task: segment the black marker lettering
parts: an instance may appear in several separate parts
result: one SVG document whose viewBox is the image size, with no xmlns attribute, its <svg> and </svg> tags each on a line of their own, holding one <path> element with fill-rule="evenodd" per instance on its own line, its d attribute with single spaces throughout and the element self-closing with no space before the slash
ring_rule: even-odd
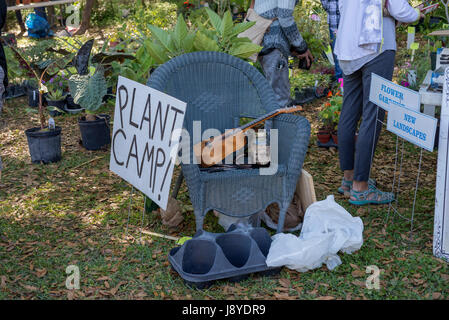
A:
<svg viewBox="0 0 449 320">
<path fill-rule="evenodd" d="M 126 141 L 126 136 L 125 132 L 121 129 L 120 129 L 116 131 L 113 138 L 113 142 L 112 146 L 114 158 L 117 165 L 122 166 L 123 166 L 124 162 L 120 162 L 117 158 L 115 150 L 115 141 L 118 134 L 121 133 L 124 137 Z"/>
<path fill-rule="evenodd" d="M 122 84 L 118 90 L 119 102 L 120 113 L 121 127 L 123 130 L 123 118 L 122 111 L 126 108 L 128 101 L 128 93 L 127 88 L 123 85 Z M 126 94 L 126 101 L 123 105 L 122 102 L 122 98 L 121 93 L 123 90 Z"/>
<path fill-rule="evenodd" d="M 128 168 L 130 158 L 133 157 L 136 159 L 137 168 L 137 172 L 139 175 L 139 163 L 137 147 L 136 135 L 134 134 L 131 146 L 129 152 L 126 165 L 126 168 Z M 135 153 L 132 153 L 132 150 L 134 146 Z"/>
<path fill-rule="evenodd" d="M 158 105 L 154 121 L 153 125 L 153 129 L 151 138 L 153 140 L 156 127 L 156 123 L 159 115 L 159 122 L 161 134 L 161 136 L 160 140 L 162 141 L 164 140 L 164 136 L 167 119 L 168 114 L 170 106 L 168 103 L 166 110 L 165 119 L 163 123 L 162 116 L 163 118 L 162 111 L 162 105 L 160 101 L 158 104 Z"/>
<path fill-rule="evenodd" d="M 135 100 L 136 88 L 133 89 L 133 94 L 132 98 L 130 114 L 129 120 L 129 124 L 136 128 L 138 128 L 138 125 L 134 122 L 132 120 L 133 114 L 134 102 Z"/>
<path fill-rule="evenodd" d="M 156 160 L 154 173 L 153 182 L 152 191 L 154 194 L 155 180 L 155 179 L 157 175 L 157 168 L 159 167 L 163 167 L 165 162 L 166 157 L 165 154 L 164 150 L 162 148 L 158 148 L 156 155 Z M 158 161 L 160 160 L 160 155 L 164 156 L 162 161 Z"/>
<path fill-rule="evenodd" d="M 149 139 L 153 138 L 151 136 L 151 96 L 149 93 L 148 96 L 144 111 L 142 117 L 139 130 L 142 130 L 144 120 L 148 122 L 148 139 Z M 147 109 L 148 111 L 148 118 L 146 115 Z"/>
<path fill-rule="evenodd" d="M 184 114 L 184 112 L 172 106 L 171 109 L 171 110 L 175 111 L 174 119 L 173 121 L 172 128 L 170 134 L 169 148 L 171 145 L 172 135 L 174 130 L 177 118 L 177 114 L 180 113 L 180 114 Z"/>
</svg>

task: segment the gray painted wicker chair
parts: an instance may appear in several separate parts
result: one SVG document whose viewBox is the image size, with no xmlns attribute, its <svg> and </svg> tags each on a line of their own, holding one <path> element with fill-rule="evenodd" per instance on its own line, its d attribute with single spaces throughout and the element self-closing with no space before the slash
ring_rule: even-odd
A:
<svg viewBox="0 0 449 320">
<path fill-rule="evenodd" d="M 274 92 L 267 81 L 258 70 L 243 60 L 223 53 L 213 52 L 195 52 L 179 56 L 158 67 L 149 78 L 147 85 L 187 103 L 187 109 L 183 126 L 193 138 L 193 121 L 201 121 L 201 131 L 213 128 L 223 131 L 238 127 L 240 118 L 257 118 L 278 108 Z M 277 173 L 273 175 L 259 175 L 259 169 L 244 169 L 216 172 L 202 172 L 197 164 L 181 164 L 188 188 L 196 219 L 196 230 L 202 230 L 205 215 L 213 209 L 223 214 L 234 217 L 245 217 L 259 212 L 272 203 L 278 203 L 280 210 L 277 232 L 282 232 L 284 223 L 286 210 L 291 202 L 302 167 L 310 137 L 310 123 L 303 117 L 285 113 L 274 118 L 271 123 L 272 129 L 278 129 L 279 162 Z"/>
</svg>

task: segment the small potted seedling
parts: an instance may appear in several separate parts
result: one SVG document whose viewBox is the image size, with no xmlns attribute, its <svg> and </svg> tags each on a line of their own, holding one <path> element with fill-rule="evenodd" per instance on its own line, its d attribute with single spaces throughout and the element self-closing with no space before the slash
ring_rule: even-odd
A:
<svg viewBox="0 0 449 320">
<path fill-rule="evenodd" d="M 331 93 L 329 93 L 330 98 L 328 102 L 324 103 L 323 108 L 319 113 L 319 117 L 321 122 L 322 122 L 322 126 L 317 134 L 317 138 L 321 144 L 325 144 L 329 142 L 331 138 L 335 144 L 338 144 L 338 140 L 337 129 L 343 101 L 343 97 L 338 93 L 334 95 Z"/>
<path fill-rule="evenodd" d="M 67 79 L 65 79 L 63 75 L 58 74 L 50 79 L 49 81 L 45 83 L 48 91 L 46 95 L 46 99 L 48 107 L 53 112 L 53 116 L 61 112 L 65 112 L 66 101 L 67 97 Z"/>
<path fill-rule="evenodd" d="M 67 55 L 50 63 L 43 71 L 33 69 L 30 64 L 19 51 L 16 47 L 10 46 L 21 65 L 28 71 L 30 76 L 37 82 L 39 92 L 38 101 L 38 111 L 40 123 L 39 127 L 31 128 L 25 131 L 27 137 L 31 159 L 33 163 L 45 163 L 58 162 L 61 158 L 61 127 L 55 125 L 54 120 L 51 118 L 47 121 L 44 111 L 48 109 L 44 107 L 43 98 L 43 94 L 48 93 L 48 89 L 45 85 L 46 81 L 44 79 L 48 80 L 66 66 L 73 58 L 73 56 Z M 33 108 L 28 111 L 35 111 Z"/>
</svg>

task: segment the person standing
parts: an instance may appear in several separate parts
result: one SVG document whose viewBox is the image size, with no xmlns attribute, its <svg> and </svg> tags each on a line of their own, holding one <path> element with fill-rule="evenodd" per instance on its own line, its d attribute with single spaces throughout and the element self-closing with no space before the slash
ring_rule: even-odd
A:
<svg viewBox="0 0 449 320">
<path fill-rule="evenodd" d="M 355 205 L 376 204 L 384 204 L 392 202 L 395 198 L 392 193 L 380 191 L 369 181 L 372 161 L 382 125 L 378 121 L 384 121 L 385 111 L 369 101 L 369 96 L 371 81 L 371 74 L 374 73 L 388 80 L 392 80 L 396 48 L 395 20 L 405 23 L 410 23 L 420 19 L 420 12 L 409 5 L 407 0 L 339 0 L 340 20 L 337 35 L 335 49 L 343 74 L 344 82 L 344 99 L 338 127 L 339 154 L 340 166 L 344 174 L 339 192 L 350 196 L 349 202 Z M 355 135 L 358 123 L 361 119 L 357 141 Z"/>
<path fill-rule="evenodd" d="M 335 47 L 336 35 L 338 28 L 340 18 L 340 14 L 338 6 L 338 0 L 320 0 L 323 8 L 327 13 L 328 17 L 327 18 L 329 29 L 330 39 L 331 43 L 331 47 L 335 68 L 335 79 L 337 81 L 343 77 L 343 74 L 339 65 L 339 63 L 334 51 L 335 51 Z"/>
<path fill-rule="evenodd" d="M 264 18 L 274 20 L 265 35 L 262 43 L 263 48 L 259 54 L 259 61 L 266 77 L 275 92 L 279 106 L 284 107 L 290 103 L 290 85 L 289 76 L 288 57 L 292 55 L 296 56 L 300 59 L 305 58 L 309 67 L 313 61 L 313 57 L 298 29 L 295 21 L 293 17 L 293 12 L 298 0 L 253 0 L 251 7 L 253 7 L 256 13 Z"/>
</svg>

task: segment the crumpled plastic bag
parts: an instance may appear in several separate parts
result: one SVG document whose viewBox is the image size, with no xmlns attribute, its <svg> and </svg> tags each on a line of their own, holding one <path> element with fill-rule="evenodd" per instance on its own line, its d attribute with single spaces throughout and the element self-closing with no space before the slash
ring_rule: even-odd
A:
<svg viewBox="0 0 449 320">
<path fill-rule="evenodd" d="M 273 241 L 268 254 L 266 262 L 268 267 L 277 267 L 286 266 L 287 268 L 302 272 L 321 267 L 324 262 L 331 271 L 341 264 L 341 260 L 337 253 L 341 252 L 350 254 L 361 248 L 363 241 L 363 221 L 358 217 L 353 217 L 341 206 L 335 202 L 333 195 L 329 195 L 326 200 L 317 202 L 309 206 L 306 211 L 301 232 L 299 238 L 292 234 L 279 233 L 272 237 Z"/>
<path fill-rule="evenodd" d="M 49 24 L 47 20 L 34 13 L 32 13 L 27 16 L 25 23 L 28 30 L 28 35 L 33 38 L 44 38 L 48 36 L 52 36 L 54 34 L 53 33 Z"/>
</svg>

